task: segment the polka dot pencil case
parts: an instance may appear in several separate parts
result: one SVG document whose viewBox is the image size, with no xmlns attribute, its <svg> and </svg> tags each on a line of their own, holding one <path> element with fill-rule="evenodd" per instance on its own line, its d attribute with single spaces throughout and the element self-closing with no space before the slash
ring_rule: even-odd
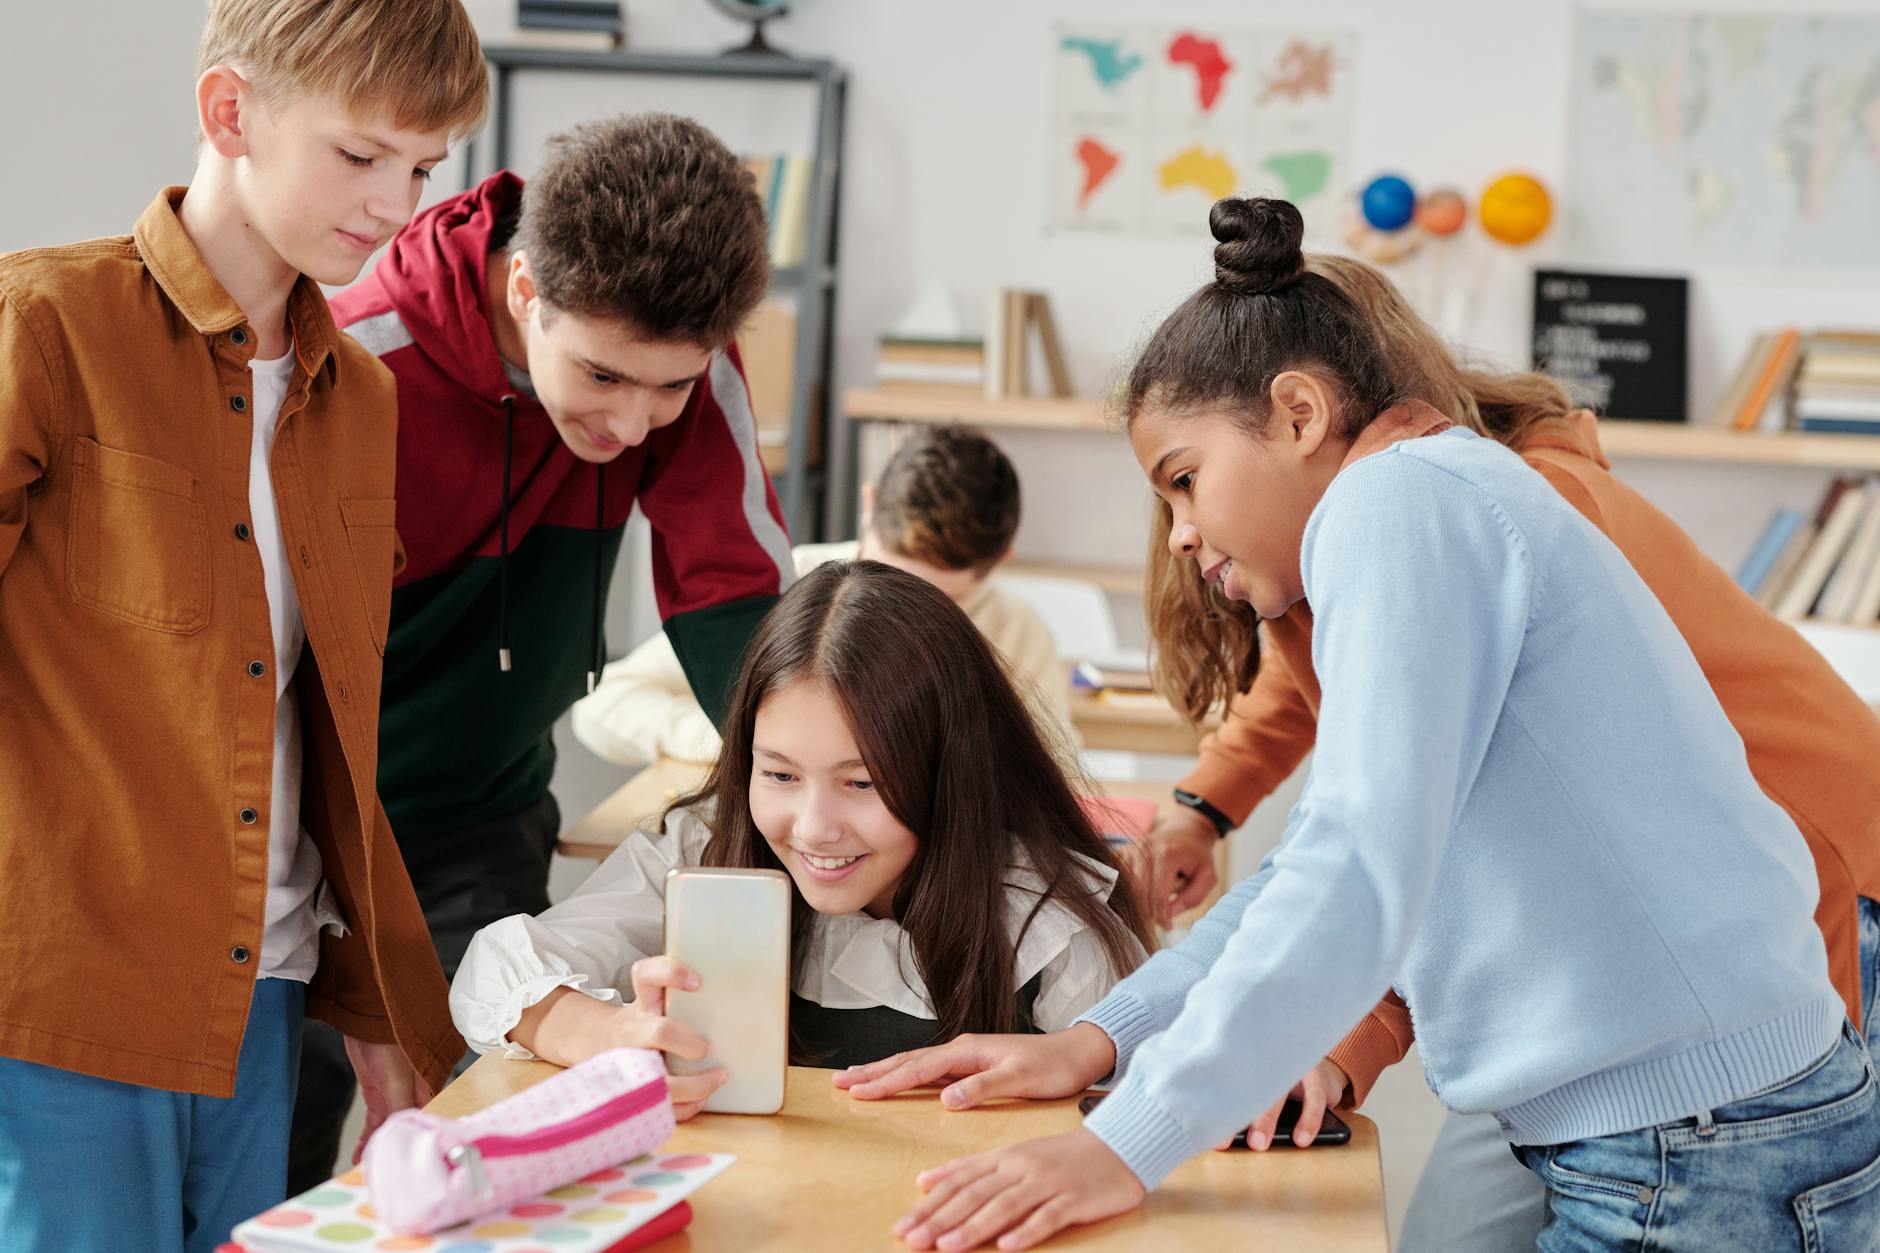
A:
<svg viewBox="0 0 1880 1253">
<path fill-rule="evenodd" d="M 378 1218 L 399 1236 L 428 1233 L 502 1210 L 659 1148 L 673 1133 L 674 1122 L 663 1059 L 654 1051 L 622 1048 L 605 1052 L 468 1117 L 454 1120 L 409 1109 L 388 1118 L 367 1144 L 363 1164 Z"/>
</svg>

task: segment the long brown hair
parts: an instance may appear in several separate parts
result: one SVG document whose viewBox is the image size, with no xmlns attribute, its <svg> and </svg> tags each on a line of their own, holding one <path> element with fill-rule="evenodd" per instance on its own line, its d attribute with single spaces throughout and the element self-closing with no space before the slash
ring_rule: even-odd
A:
<svg viewBox="0 0 1880 1253">
<path fill-rule="evenodd" d="M 893 896 L 892 913 L 905 933 L 943 1034 L 1011 1031 L 1016 1017 L 1016 945 L 1048 899 L 1058 901 L 1098 938 L 1118 979 L 1129 973 L 1154 941 L 1148 913 L 1121 872 L 1105 902 L 1076 856 L 1121 871 L 1093 827 L 989 644 L 956 604 L 920 578 L 876 562 L 836 561 L 821 566 L 794 584 L 765 617 L 750 644 L 723 731 L 723 749 L 701 790 L 678 805 L 710 801 L 712 835 L 703 857 L 705 865 L 783 869 L 752 817 L 749 803 L 754 723 L 767 695 L 802 680 L 822 684 L 842 710 L 888 812 L 919 839 L 916 853 Z M 1006 866 L 1026 862 L 1044 885 L 1016 939 L 1006 929 Z M 793 964 L 804 959 L 816 915 L 793 885 Z"/>
<path fill-rule="evenodd" d="M 1413 398 L 1427 402 L 1459 424 L 1519 450 L 1547 425 L 1567 421 L 1574 409 L 1562 384 L 1542 373 L 1499 373 L 1460 362 L 1432 327 L 1417 314 L 1385 275 L 1359 259 L 1299 252 L 1303 223 L 1285 202 L 1228 200 L 1218 203 L 1210 220 L 1217 239 L 1215 282 L 1197 292 L 1158 329 L 1132 371 L 1125 392 L 1129 419 L 1147 404 L 1178 411 L 1220 408 L 1242 415 L 1251 431 L 1263 429 L 1271 380 L 1284 369 L 1305 367 L 1329 374 L 1345 401 L 1340 434 L 1352 438 L 1389 404 Z M 1175 558 L 1168 550 L 1173 515 L 1159 499 L 1152 508 L 1145 594 L 1157 687 L 1195 722 L 1251 685 L 1259 662 L 1258 616 L 1203 581 L 1193 562 Z M 1256 342 L 1262 351 L 1241 356 L 1239 346 Z"/>
</svg>

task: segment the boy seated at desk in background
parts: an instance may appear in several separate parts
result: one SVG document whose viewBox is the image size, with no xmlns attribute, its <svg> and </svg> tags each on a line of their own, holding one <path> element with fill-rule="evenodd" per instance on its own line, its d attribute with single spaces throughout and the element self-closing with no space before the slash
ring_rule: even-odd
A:
<svg viewBox="0 0 1880 1253">
<path fill-rule="evenodd" d="M 937 587 L 959 605 L 1006 663 L 1046 737 L 1065 745 L 1064 755 L 1073 755 L 1077 740 L 1070 721 L 1067 680 L 1050 628 L 1026 601 L 990 576 L 1009 555 L 1020 518 L 1020 487 L 1014 467 L 996 445 L 980 433 L 964 427 L 928 427 L 917 433 L 892 456 L 876 483 L 864 485 L 859 540 L 795 546 L 793 553 L 798 577 L 831 560 L 875 560 L 909 572 Z M 625 657 L 606 665 L 596 690 L 572 706 L 573 730 L 582 744 L 601 758 L 621 765 L 640 766 L 662 757 L 697 763 L 713 761 L 721 745 L 717 728 L 698 703 L 664 631 L 654 634 Z"/>
</svg>

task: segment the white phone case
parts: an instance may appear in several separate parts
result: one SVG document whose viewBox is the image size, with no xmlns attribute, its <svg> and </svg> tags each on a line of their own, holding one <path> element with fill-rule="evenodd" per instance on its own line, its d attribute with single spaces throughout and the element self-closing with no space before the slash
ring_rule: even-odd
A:
<svg viewBox="0 0 1880 1253">
<path fill-rule="evenodd" d="M 693 1027 L 709 1040 L 711 1052 L 703 1061 L 691 1062 L 667 1055 L 672 1074 L 694 1074 L 722 1065 L 729 1078 L 702 1106 L 709 1112 L 772 1114 L 782 1109 L 788 1057 L 789 968 L 791 880 L 779 870 L 681 866 L 667 873 L 665 902 L 665 952 L 698 974 L 701 988 L 694 992 L 668 992 L 667 1015 Z"/>
</svg>

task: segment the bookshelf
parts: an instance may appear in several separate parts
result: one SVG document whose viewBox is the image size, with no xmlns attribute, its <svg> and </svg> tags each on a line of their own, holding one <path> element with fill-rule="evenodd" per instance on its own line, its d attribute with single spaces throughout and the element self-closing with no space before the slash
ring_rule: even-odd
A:
<svg viewBox="0 0 1880 1253">
<path fill-rule="evenodd" d="M 1855 471 L 1880 470 L 1880 436 L 1860 436 L 1786 431 L 1770 433 L 1746 432 L 1690 424 L 1607 420 L 1600 424 L 1601 445 L 1610 457 L 1783 466 Z M 988 428 L 1079 431 L 1114 431 L 1101 403 L 1093 398 L 1024 397 L 991 399 L 971 388 L 907 387 L 852 389 L 844 398 L 850 421 L 928 422 L 961 422 Z"/>
</svg>

